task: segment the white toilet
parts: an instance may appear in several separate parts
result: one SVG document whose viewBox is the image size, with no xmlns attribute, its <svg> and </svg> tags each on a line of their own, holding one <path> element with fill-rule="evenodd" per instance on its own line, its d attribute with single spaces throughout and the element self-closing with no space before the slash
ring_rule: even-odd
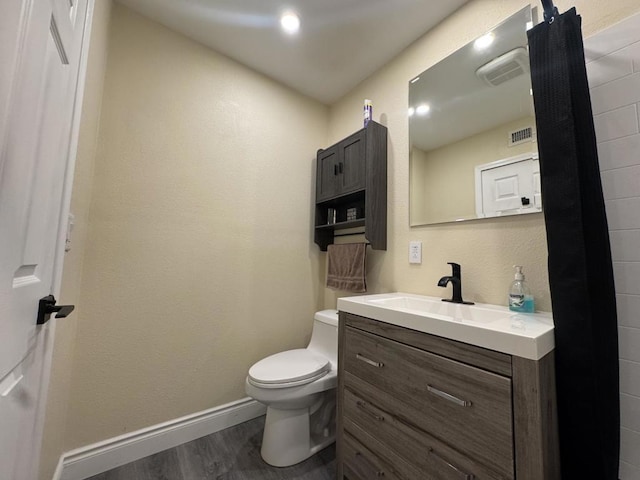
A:
<svg viewBox="0 0 640 480">
<path fill-rule="evenodd" d="M 307 348 L 286 351 L 272 355 L 251 366 L 245 384 L 247 395 L 268 406 L 261 450 L 262 458 L 271 466 L 284 467 L 298 463 L 318 452 L 335 441 L 335 400 L 337 377 L 338 316 L 337 310 L 323 310 L 315 314 L 312 336 Z"/>
</svg>

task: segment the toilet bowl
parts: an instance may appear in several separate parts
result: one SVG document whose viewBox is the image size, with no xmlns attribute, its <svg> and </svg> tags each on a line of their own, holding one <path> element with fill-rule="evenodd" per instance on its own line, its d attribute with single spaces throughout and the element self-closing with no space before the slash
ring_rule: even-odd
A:
<svg viewBox="0 0 640 480">
<path fill-rule="evenodd" d="M 250 368 L 245 383 L 246 394 L 267 406 L 267 412 L 261 450 L 262 458 L 270 465 L 280 467 L 290 466 L 302 461 L 326 447 L 335 441 L 335 400 L 337 376 L 338 315 L 336 310 L 326 310 L 315 313 L 311 340 L 306 348 L 277 353 L 259 361 Z"/>
</svg>

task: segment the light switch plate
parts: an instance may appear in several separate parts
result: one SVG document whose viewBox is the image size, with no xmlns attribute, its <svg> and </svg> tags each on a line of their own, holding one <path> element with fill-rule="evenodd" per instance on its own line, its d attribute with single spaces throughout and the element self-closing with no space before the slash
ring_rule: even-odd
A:
<svg viewBox="0 0 640 480">
<path fill-rule="evenodd" d="M 422 264 L 422 241 L 410 241 L 409 246 L 409 264 Z"/>
</svg>

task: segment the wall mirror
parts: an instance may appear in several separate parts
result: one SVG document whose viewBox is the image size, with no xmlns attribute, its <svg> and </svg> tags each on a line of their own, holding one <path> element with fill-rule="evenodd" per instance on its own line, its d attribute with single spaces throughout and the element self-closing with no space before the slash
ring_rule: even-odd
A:
<svg viewBox="0 0 640 480">
<path fill-rule="evenodd" d="M 494 28 L 409 81 L 410 225 L 414 226 L 541 212 L 540 184 L 533 100 L 531 88 L 526 30 L 531 27 L 535 11 L 527 6 Z"/>
</svg>

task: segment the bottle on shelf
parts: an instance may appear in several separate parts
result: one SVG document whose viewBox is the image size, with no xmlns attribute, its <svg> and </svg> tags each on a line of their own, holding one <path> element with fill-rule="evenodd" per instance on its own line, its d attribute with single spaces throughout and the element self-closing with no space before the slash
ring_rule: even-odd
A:
<svg viewBox="0 0 640 480">
<path fill-rule="evenodd" d="M 367 127 L 368 123 L 372 120 L 372 101 L 368 99 L 364 99 L 364 127 Z"/>
</svg>

